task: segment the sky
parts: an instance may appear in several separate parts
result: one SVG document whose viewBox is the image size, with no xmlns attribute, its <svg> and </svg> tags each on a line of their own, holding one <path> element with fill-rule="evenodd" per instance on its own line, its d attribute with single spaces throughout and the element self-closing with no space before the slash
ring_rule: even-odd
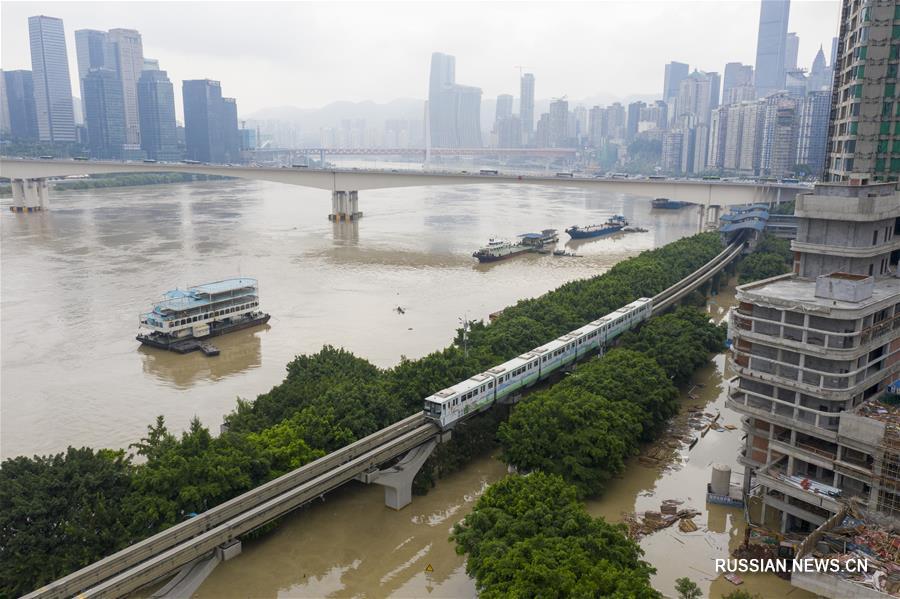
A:
<svg viewBox="0 0 900 599">
<path fill-rule="evenodd" d="M 430 55 L 437 50 L 456 56 L 456 82 L 482 87 L 486 99 L 506 92 L 518 96 L 518 65 L 535 74 L 537 98 L 568 96 L 570 101 L 600 95 L 626 98 L 631 95 L 662 93 L 664 63 L 674 60 L 687 63 L 694 69 L 723 72 L 725 62 L 754 63 L 760 2 L 755 0 L 540 2 L 395 2 L 377 1 L 355 2 L 25 2 L 1 0 L 0 15 L 0 63 L 3 69 L 31 69 L 26 17 L 41 14 L 63 18 L 74 94 L 78 95 L 74 31 L 80 29 L 133 28 L 141 32 L 145 56 L 158 59 L 180 95 L 180 80 L 209 78 L 221 81 L 223 95 L 236 97 L 241 117 L 277 105 L 316 108 L 334 101 L 389 101 L 395 98 L 426 98 Z M 835 0 L 792 1 L 789 29 L 800 37 L 799 65 L 808 69 L 821 43 L 829 60 L 831 40 L 836 35 L 841 3 Z"/>
</svg>

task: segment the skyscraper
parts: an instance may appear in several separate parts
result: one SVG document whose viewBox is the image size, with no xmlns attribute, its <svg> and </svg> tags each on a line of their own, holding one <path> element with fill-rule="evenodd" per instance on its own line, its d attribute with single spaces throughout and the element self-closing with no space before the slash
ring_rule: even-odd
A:
<svg viewBox="0 0 900 599">
<path fill-rule="evenodd" d="M 12 139 L 37 140 L 39 136 L 32 75 L 31 71 L 23 70 L 16 70 L 12 71 L 2 71 L 3 96 L 8 123 L 8 134 Z"/>
<path fill-rule="evenodd" d="M 177 160 L 181 158 L 177 143 L 174 92 L 173 87 L 165 71 L 155 70 L 144 70 L 138 82 L 138 96 L 141 138 L 141 147 L 148 158 L 163 161 Z"/>
<path fill-rule="evenodd" d="M 436 52 L 432 54 L 429 88 L 428 111 L 428 122 L 431 146 L 449 148 L 481 146 L 480 114 L 481 88 L 460 85 L 455 82 L 455 57 Z"/>
<path fill-rule="evenodd" d="M 222 99 L 220 82 L 210 80 L 184 80 L 183 85 L 183 95 L 185 126 L 185 137 L 187 158 L 203 162 L 221 163 L 225 162 L 225 144 L 222 123 Z"/>
<path fill-rule="evenodd" d="M 799 44 L 799 38 L 797 34 L 793 32 L 787 33 L 785 44 L 785 58 L 784 67 L 787 72 L 798 68 Z"/>
<path fill-rule="evenodd" d="M 663 96 L 663 100 L 669 103 L 678 95 L 680 82 L 689 75 L 689 64 L 672 61 L 665 65 Z"/>
<path fill-rule="evenodd" d="M 627 108 L 626 126 L 625 137 L 626 141 L 632 141 L 638 132 L 638 124 L 640 120 L 642 110 L 645 110 L 647 106 L 645 102 L 638 101 L 629 104 Z"/>
<path fill-rule="evenodd" d="M 813 91 L 830 90 L 832 85 L 829 69 L 826 64 L 823 49 L 821 45 L 812 63 L 808 79 L 808 87 L 809 91 Z"/>
<path fill-rule="evenodd" d="M 110 29 L 108 33 L 109 41 L 114 45 L 118 76 L 121 82 L 125 111 L 126 143 L 135 151 L 140 149 L 140 123 L 137 94 L 137 84 L 143 69 L 143 56 L 142 39 L 139 32 L 129 29 Z"/>
<path fill-rule="evenodd" d="M 497 97 L 496 103 L 495 122 L 500 120 L 500 119 L 512 116 L 513 104 L 513 96 L 508 94 L 502 94 Z"/>
<path fill-rule="evenodd" d="M 567 133 L 568 125 L 568 102 L 562 98 L 550 103 L 549 124 L 549 139 L 550 147 L 564 147 L 568 145 L 568 137 Z"/>
<path fill-rule="evenodd" d="M 719 107 L 712 112 L 709 132 L 708 149 L 706 167 L 709 170 L 718 170 L 723 169 L 726 140 L 728 125 L 727 117 L 729 109 L 728 105 Z"/>
<path fill-rule="evenodd" d="M 712 88 L 714 83 L 718 87 L 718 74 L 708 74 L 696 70 L 680 82 L 678 94 L 675 103 L 677 112 L 674 116 L 676 121 L 684 115 L 694 115 L 698 122 L 708 124 L 711 110 L 711 102 L 713 95 Z"/>
<path fill-rule="evenodd" d="M 900 124 L 892 120 L 897 113 L 896 103 L 898 87 L 897 78 L 900 59 L 897 49 L 900 42 L 900 28 L 893 25 L 898 2 L 854 3 L 844 1 L 842 7 L 840 51 L 834 65 L 836 86 L 833 92 L 829 131 L 830 144 L 824 181 L 846 181 L 857 178 L 854 174 L 861 173 L 860 179 L 876 181 L 896 181 L 900 175 L 900 157 L 895 151 L 900 145 Z"/>
<path fill-rule="evenodd" d="M 118 72 L 116 61 L 115 49 L 108 36 L 107 32 L 89 29 L 75 30 L 76 51 L 79 79 L 82 83 L 92 69 L 106 69 Z M 84 93 L 82 85 L 82 98 Z"/>
<path fill-rule="evenodd" d="M 778 94 L 765 99 L 766 104 L 760 153 L 760 174 L 764 176 L 783 178 L 793 175 L 796 162 L 797 116 L 797 99 L 787 94 Z"/>
<path fill-rule="evenodd" d="M 721 77 L 717 72 L 707 72 L 706 74 L 710 82 L 710 109 L 714 109 L 720 105 L 720 99 Z"/>
<path fill-rule="evenodd" d="M 115 72 L 108 69 L 96 68 L 90 70 L 82 81 L 85 118 L 88 134 L 88 144 L 92 157 L 103 159 L 122 159 L 126 139 L 125 135 L 124 104 L 121 84 Z"/>
<path fill-rule="evenodd" d="M 790 0 L 761 0 L 755 71 L 755 81 L 758 97 L 764 97 L 783 88 L 784 84 L 787 37 L 787 32 L 790 8 Z"/>
<path fill-rule="evenodd" d="M 223 132 L 224 156 L 224 160 L 229 163 L 236 163 L 241 161 L 240 148 L 241 146 L 236 99 L 226 97 L 222 99 L 221 124 Z M 363 145 L 361 141 L 355 144 L 357 148 Z M 363 134 L 366 126 L 362 126 Z"/>
<path fill-rule="evenodd" d="M 73 104 L 63 24 L 62 19 L 40 15 L 29 17 L 29 34 L 35 101 L 40 141 L 65 142 L 72 142 L 76 141 Z"/>
<path fill-rule="evenodd" d="M 800 102 L 798 122 L 797 156 L 796 163 L 808 167 L 808 175 L 819 176 L 823 171 L 827 140 L 829 115 L 831 106 L 831 91 L 812 91 Z"/>
<path fill-rule="evenodd" d="M 520 83 L 520 117 L 523 135 L 522 143 L 526 145 L 530 145 L 534 129 L 534 112 L 535 82 L 534 75 L 530 73 L 526 73 L 521 76 Z"/>
<path fill-rule="evenodd" d="M 744 65 L 739 62 L 730 62 L 725 65 L 721 103 L 727 104 L 737 103 L 733 98 L 732 89 L 744 86 L 752 86 L 753 82 L 753 65 Z M 743 98 L 747 100 L 752 98 Z"/>
</svg>

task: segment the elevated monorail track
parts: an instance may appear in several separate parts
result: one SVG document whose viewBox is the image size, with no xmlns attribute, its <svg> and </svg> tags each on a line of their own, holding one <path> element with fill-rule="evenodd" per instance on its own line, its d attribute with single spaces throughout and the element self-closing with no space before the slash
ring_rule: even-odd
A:
<svg viewBox="0 0 900 599">
<path fill-rule="evenodd" d="M 232 499 L 42 587 L 25 596 L 29 598 L 63 598 L 77 595 L 91 598 L 120 597 L 161 579 L 247 533 L 368 472 L 438 437 L 442 431 L 422 413 L 417 413 Z M 741 253 L 744 243 L 739 238 L 692 274 L 653 297 L 653 315 L 661 313 L 723 269 Z"/>
</svg>

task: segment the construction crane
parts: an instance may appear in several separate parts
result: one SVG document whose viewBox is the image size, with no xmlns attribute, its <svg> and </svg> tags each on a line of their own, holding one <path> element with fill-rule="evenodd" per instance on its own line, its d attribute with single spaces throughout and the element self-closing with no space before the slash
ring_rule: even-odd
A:
<svg viewBox="0 0 900 599">
<path fill-rule="evenodd" d="M 519 70 L 520 78 L 520 80 L 523 74 L 523 69 L 525 69 L 532 68 L 532 67 L 520 65 L 515 65 L 517 66 L 513 67 Z"/>
</svg>

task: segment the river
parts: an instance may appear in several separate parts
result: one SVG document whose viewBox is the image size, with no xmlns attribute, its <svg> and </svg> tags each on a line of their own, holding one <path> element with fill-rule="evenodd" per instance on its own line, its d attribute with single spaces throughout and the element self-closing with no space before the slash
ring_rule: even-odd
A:
<svg viewBox="0 0 900 599">
<path fill-rule="evenodd" d="M 241 557 L 219 565 L 200 588 L 197 597 L 211 599 L 224 596 L 259 597 L 475 597 L 475 584 L 465 573 L 465 557 L 457 555 L 448 537 L 454 523 L 463 518 L 486 487 L 506 475 L 506 467 L 490 454 L 472 462 L 462 471 L 443 479 L 425 497 L 415 497 L 411 505 L 398 512 L 384 508 L 382 488 L 353 483 L 288 516 L 273 533 L 244 543 Z M 701 512 L 694 520 L 700 530 L 685 534 L 675 526 L 644 537 L 640 543 L 646 558 L 657 570 L 651 584 L 667 596 L 674 597 L 675 579 L 685 576 L 697 582 L 706 597 L 721 597 L 737 587 L 765 598 L 789 596 L 793 599 L 810 599 L 814 596 L 772 575 L 744 575 L 744 584 L 736 587 L 714 573 L 714 559 L 725 558 L 743 540 L 744 520 L 742 511 L 704 503 L 712 462 L 732 465 L 734 482 L 739 482 L 742 468 L 736 460 L 742 442 L 739 415 L 725 408 L 725 379 L 731 376 L 722 353 L 694 375 L 692 385 L 682 393 L 681 409 L 673 424 L 686 421 L 689 407 L 702 407 L 707 413 L 721 412 L 720 423 L 738 426 L 736 430 L 710 431 L 692 450 L 680 443 L 658 466 L 649 466 L 634 458 L 600 498 L 586 501 L 589 513 L 619 523 L 624 513 L 658 510 L 661 500 L 676 499 Z M 713 319 L 721 321 L 734 301 L 733 289 L 711 298 L 707 307 Z"/>
<path fill-rule="evenodd" d="M 360 222 L 333 224 L 325 218 L 331 206 L 329 192 L 271 183 L 240 180 L 51 193 L 51 210 L 43 214 L 10 214 L 10 198 L 0 201 L 0 315 L 0 457 L 61 452 L 69 445 L 120 448 L 138 440 L 160 413 L 172 431 L 184 430 L 195 415 L 215 432 L 237 397 L 252 398 L 283 380 L 286 365 L 296 354 L 315 352 L 325 344 L 345 347 L 383 368 L 396 364 L 402 356 L 416 358 L 450 343 L 461 317 L 481 318 L 522 298 L 536 296 L 571 280 L 599 274 L 624 258 L 696 232 L 697 211 L 651 211 L 648 200 L 574 189 L 508 185 L 408 188 L 360 192 L 360 205 L 366 216 Z M 140 312 L 147 311 L 164 291 L 238 275 L 258 277 L 262 308 L 273 315 L 267 327 L 216 338 L 221 356 L 181 355 L 140 347 L 135 340 Z M 470 255 L 491 236 L 512 237 L 522 232 L 602 221 L 619 212 L 649 233 L 621 234 L 576 245 L 559 243 L 584 256 L 575 258 L 529 255 L 481 266 Z"/>
</svg>

